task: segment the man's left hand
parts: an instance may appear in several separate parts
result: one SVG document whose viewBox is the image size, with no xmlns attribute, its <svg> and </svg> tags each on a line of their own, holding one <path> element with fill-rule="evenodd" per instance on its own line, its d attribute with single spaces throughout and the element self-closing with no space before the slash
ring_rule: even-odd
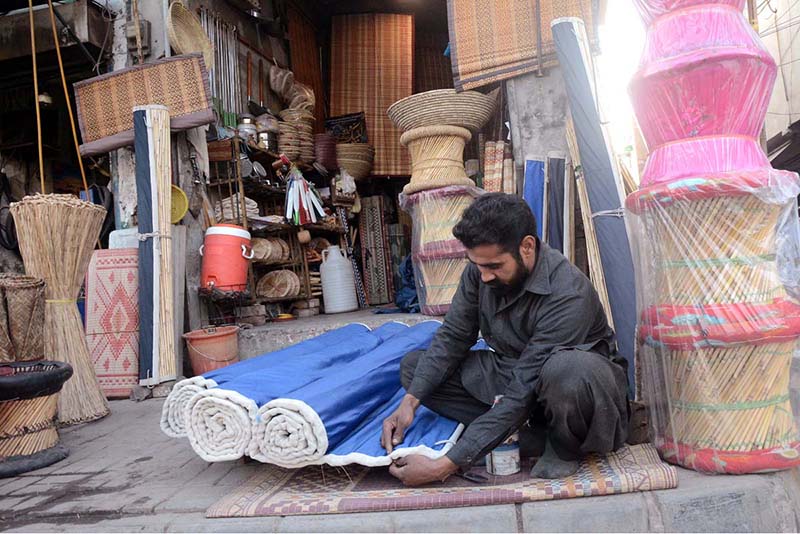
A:
<svg viewBox="0 0 800 534">
<path fill-rule="evenodd" d="M 443 481 L 449 476 L 458 470 L 458 466 L 445 456 L 435 460 L 429 458 L 421 455 L 412 455 L 395 460 L 389 469 L 390 473 L 397 478 L 407 486 L 417 486 L 436 481 Z"/>
</svg>

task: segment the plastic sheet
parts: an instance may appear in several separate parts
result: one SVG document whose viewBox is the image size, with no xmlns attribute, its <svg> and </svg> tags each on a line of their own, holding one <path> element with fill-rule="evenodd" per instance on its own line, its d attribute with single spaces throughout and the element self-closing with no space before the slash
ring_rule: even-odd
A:
<svg viewBox="0 0 800 534">
<path fill-rule="evenodd" d="M 452 235 L 452 229 L 459 221 L 464 211 L 476 197 L 484 193 L 481 188 L 464 186 L 452 186 L 406 195 L 400 194 L 400 207 L 412 216 L 412 261 L 414 266 L 415 280 L 422 313 L 428 315 L 445 315 L 458 287 L 462 272 L 468 262 L 465 247 Z"/>
<path fill-rule="evenodd" d="M 664 459 L 703 472 L 748 473 L 784 469 L 800 464 L 800 444 L 796 419 L 799 397 L 791 378 L 798 372 L 800 327 L 800 227 L 796 210 L 800 184 L 797 174 L 771 168 L 757 141 L 776 72 L 775 64 L 741 13 L 743 1 L 636 0 L 648 27 L 647 49 L 630 89 L 643 133 L 651 149 L 640 190 L 629 196 L 626 203 L 636 268 L 638 323 L 638 364 L 644 397 L 650 408 L 654 442 Z"/>
</svg>

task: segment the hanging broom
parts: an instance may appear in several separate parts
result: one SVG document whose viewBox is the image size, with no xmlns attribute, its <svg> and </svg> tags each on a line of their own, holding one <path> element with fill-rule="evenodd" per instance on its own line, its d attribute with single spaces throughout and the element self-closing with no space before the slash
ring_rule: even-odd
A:
<svg viewBox="0 0 800 534">
<path fill-rule="evenodd" d="M 97 241 L 106 213 L 104 208 L 68 195 L 41 195 L 27 196 L 11 206 L 10 211 L 16 223 L 20 249 L 27 275 L 45 279 L 45 354 L 48 359 L 69 363 L 74 371 L 73 377 L 65 383 L 58 401 L 59 420 L 63 425 L 86 422 L 108 415 L 108 406 L 98 384 L 86 342 L 84 330 L 76 302 L 90 259 L 94 245 Z M 62 82 L 84 189 L 88 193 L 84 170 L 78 148 L 78 139 L 64 73 L 52 2 L 48 0 L 52 28 Z M 38 101 L 38 84 L 32 0 L 29 0 L 34 88 L 34 102 Z M 40 115 L 37 104 L 36 109 L 40 185 L 43 193 L 45 188 Z"/>
</svg>

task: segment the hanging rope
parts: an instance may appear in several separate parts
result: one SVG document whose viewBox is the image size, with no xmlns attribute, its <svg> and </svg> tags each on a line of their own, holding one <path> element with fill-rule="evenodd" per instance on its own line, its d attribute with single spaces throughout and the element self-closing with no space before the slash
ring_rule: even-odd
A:
<svg viewBox="0 0 800 534">
<path fill-rule="evenodd" d="M 87 201 L 91 202 L 83 163 L 79 147 L 79 144 L 71 102 L 66 80 L 62 59 L 55 17 L 55 13 L 52 0 L 48 0 L 53 35 L 62 84 L 69 117 L 76 154 L 80 170 L 82 182 L 86 195 Z"/>
<path fill-rule="evenodd" d="M 37 128 L 37 144 L 41 193 L 45 193 L 44 169 L 43 160 L 43 152 L 41 128 L 41 120 L 38 96 L 39 95 L 37 67 L 35 37 L 34 22 L 33 0 L 28 0 L 29 6 L 29 13 L 32 59 L 34 87 L 34 102 L 36 114 Z"/>
</svg>

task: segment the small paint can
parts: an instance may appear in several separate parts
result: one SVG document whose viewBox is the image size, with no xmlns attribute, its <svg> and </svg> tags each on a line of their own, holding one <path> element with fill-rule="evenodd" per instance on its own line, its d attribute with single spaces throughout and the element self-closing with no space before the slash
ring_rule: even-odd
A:
<svg viewBox="0 0 800 534">
<path fill-rule="evenodd" d="M 521 467 L 519 441 L 519 434 L 515 432 L 507 438 L 497 447 L 489 453 L 486 459 L 486 469 L 489 474 L 503 476 L 515 474 L 521 471 Z M 498 404 L 503 396 L 498 394 L 494 400 L 494 405 Z"/>
<path fill-rule="evenodd" d="M 519 441 L 518 434 L 514 433 L 499 446 L 490 452 L 487 458 L 486 469 L 489 474 L 502 476 L 515 474 L 521 471 Z"/>
</svg>

